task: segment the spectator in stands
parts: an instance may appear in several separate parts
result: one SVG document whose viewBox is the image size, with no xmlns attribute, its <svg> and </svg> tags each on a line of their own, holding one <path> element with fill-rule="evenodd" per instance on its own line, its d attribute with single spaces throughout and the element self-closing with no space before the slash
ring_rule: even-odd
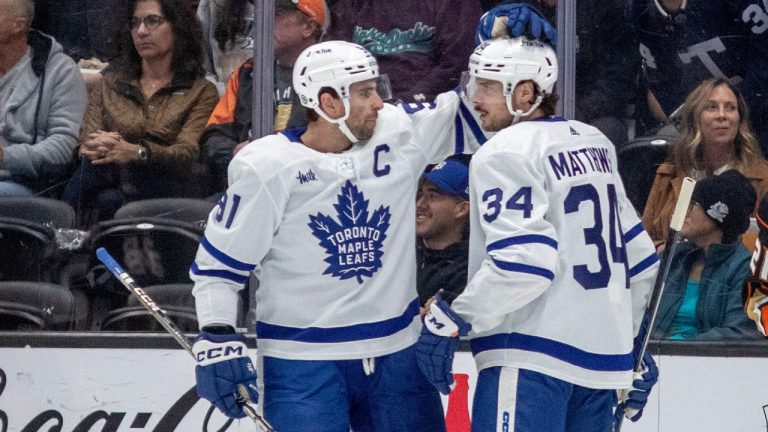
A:
<svg viewBox="0 0 768 432">
<path fill-rule="evenodd" d="M 576 119 L 595 126 L 609 138 L 615 146 L 620 147 L 628 141 L 629 137 L 625 119 L 628 106 L 633 102 L 637 92 L 636 80 L 640 66 L 640 58 L 636 49 L 636 40 L 631 27 L 627 25 L 625 17 L 625 0 L 579 0 L 577 10 L 577 40 L 575 89 L 576 93 Z M 527 4 L 539 10 L 550 23 L 556 24 L 558 0 L 537 0 L 503 1 L 484 1 L 484 7 L 495 6 L 483 19 L 478 29 L 480 39 L 488 39 L 492 35 L 483 33 L 483 23 L 488 19 L 492 25 L 494 17 L 520 3 Z"/>
<path fill-rule="evenodd" d="M 750 224 L 750 215 L 755 205 L 756 193 L 749 180 L 736 170 L 729 170 L 721 174 L 697 182 L 681 233 L 688 241 L 679 245 L 671 259 L 671 266 L 659 307 L 654 333 L 655 337 L 677 340 L 715 340 L 760 337 L 742 310 L 742 286 L 748 276 L 751 254 L 740 240 L 740 235 L 746 231 Z"/>
<path fill-rule="evenodd" d="M 291 0 L 276 0 L 275 34 L 275 116 L 274 127 L 276 131 L 306 127 L 308 121 L 306 108 L 302 107 L 292 87 L 292 70 L 297 57 L 304 49 L 318 42 L 328 23 L 328 10 L 323 0 L 301 0 L 295 3 Z M 213 189 L 221 191 L 227 188 L 227 166 L 238 149 L 256 137 L 251 137 L 253 96 L 253 59 L 251 58 L 233 72 L 228 82 L 224 95 L 215 108 L 209 120 L 200 142 L 203 155 L 215 184 Z"/>
<path fill-rule="evenodd" d="M 27 196 L 39 192 L 55 179 L 53 173 L 68 165 L 77 141 L 77 136 L 87 103 L 87 96 L 84 81 L 72 59 L 63 53 L 61 45 L 50 36 L 30 28 L 34 13 L 34 2 L 30 0 L 0 0 L 0 196 Z"/>
<path fill-rule="evenodd" d="M 65 53 L 70 56 L 76 61 L 93 59 L 97 59 L 102 62 L 107 62 L 117 55 L 117 48 L 114 16 L 115 12 L 123 0 L 35 0 L 35 19 L 32 26 L 53 36 L 62 44 Z"/>
<path fill-rule="evenodd" d="M 768 156 L 768 63 L 768 11 L 764 0 L 631 0 L 631 18 L 640 42 L 640 53 L 643 58 L 643 68 L 649 86 L 648 101 L 653 115 L 658 122 L 667 123 L 689 93 L 702 81 L 711 77 L 724 78 L 740 87 L 752 114 L 752 125 L 762 146 L 762 153 Z"/>
<path fill-rule="evenodd" d="M 235 69 L 246 60 L 252 57 L 254 48 L 253 21 L 254 11 L 253 0 L 201 0 L 197 8 L 197 17 L 202 27 L 204 46 L 204 65 L 206 72 L 206 77 L 216 85 L 220 95 L 224 93 L 226 82 Z"/>
<path fill-rule="evenodd" d="M 420 304 L 423 308 L 426 302 L 440 290 L 444 290 L 442 298 L 449 303 L 464 290 L 467 282 L 469 211 L 468 180 L 470 155 L 456 155 L 448 158 L 423 175 L 418 189 L 416 202 L 417 268 L 417 288 Z"/>
<path fill-rule="evenodd" d="M 667 161 L 659 166 L 643 215 L 642 221 L 651 238 L 658 244 L 663 244 L 667 236 L 669 224 L 684 176 L 699 180 L 733 168 L 748 178 L 755 188 L 760 198 L 768 189 L 768 162 L 762 157 L 759 145 L 748 122 L 749 110 L 741 93 L 733 84 L 722 78 L 713 78 L 703 82 L 688 96 L 680 110 L 681 122 L 678 135 L 670 146 Z"/>
<path fill-rule="evenodd" d="M 759 231 L 755 241 L 754 254 L 752 259 L 750 276 L 744 285 L 743 299 L 746 315 L 753 321 L 762 336 L 768 336 L 768 262 L 766 258 L 768 254 L 768 195 L 764 195 L 760 201 L 755 212 Z"/>
<path fill-rule="evenodd" d="M 86 210 L 92 205 L 99 220 L 109 218 L 124 201 L 164 197 L 201 196 L 201 186 L 193 168 L 199 156 L 198 142 L 206 121 L 218 99 L 214 85 L 204 79 L 199 26 L 186 0 L 126 0 L 124 15 L 125 26 L 121 36 L 121 56 L 111 63 L 99 85 L 92 94 L 81 131 L 79 152 L 80 162 L 64 193 L 63 199 L 77 209 Z M 80 212 L 81 224 L 86 212 Z"/>
<path fill-rule="evenodd" d="M 449 0 L 437 1 L 399 0 L 382 1 L 374 0 L 338 0 L 334 6 L 331 25 L 326 40 L 347 40 L 363 46 L 376 57 L 382 74 L 388 74 L 392 80 L 393 98 L 405 101 L 432 101 L 437 94 L 458 86 L 462 70 L 466 70 L 466 60 L 474 49 L 473 34 L 481 11 L 478 0 Z"/>
</svg>

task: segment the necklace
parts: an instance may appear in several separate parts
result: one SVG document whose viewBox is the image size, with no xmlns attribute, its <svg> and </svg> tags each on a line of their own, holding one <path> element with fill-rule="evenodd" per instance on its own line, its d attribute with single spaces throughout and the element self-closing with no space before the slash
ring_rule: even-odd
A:
<svg viewBox="0 0 768 432">
<path fill-rule="evenodd" d="M 155 90 L 168 84 L 169 84 L 170 80 L 161 80 L 151 81 L 147 79 L 142 78 L 140 81 L 142 86 L 143 87 Z"/>
</svg>

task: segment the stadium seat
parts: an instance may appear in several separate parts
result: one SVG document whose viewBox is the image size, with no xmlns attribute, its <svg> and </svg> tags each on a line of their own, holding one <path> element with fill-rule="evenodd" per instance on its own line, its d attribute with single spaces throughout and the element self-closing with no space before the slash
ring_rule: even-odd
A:
<svg viewBox="0 0 768 432">
<path fill-rule="evenodd" d="M 107 273 L 105 277 L 94 274 L 93 279 L 99 289 L 107 289 L 120 294 L 128 293 L 117 280 L 109 275 L 95 256 L 96 249 L 103 246 L 141 286 L 147 286 L 174 283 L 190 283 L 188 272 L 194 258 L 204 230 L 199 225 L 170 219 L 135 217 L 123 219 L 115 219 L 98 223 L 92 232 L 90 246 L 91 268 L 102 274 Z"/>
<path fill-rule="evenodd" d="M 161 306 L 170 320 L 181 330 L 185 332 L 199 332 L 194 297 L 192 293 L 193 284 L 166 284 L 142 288 L 153 301 Z M 128 299 L 125 306 L 114 309 L 108 312 L 101 327 L 101 331 L 143 331 L 162 332 L 166 331 L 162 326 L 144 307 L 135 296 L 131 295 Z M 237 327 L 245 327 L 245 312 L 239 300 L 238 307 Z"/>
<path fill-rule="evenodd" d="M 56 228 L 72 228 L 75 218 L 74 210 L 65 203 L 47 198 L 32 197 L 28 198 L 0 198 L 0 281 L 19 281 L 58 282 L 57 269 L 64 255 L 58 252 L 56 237 Z"/>
<path fill-rule="evenodd" d="M 65 202 L 48 198 L 34 197 L 27 197 L 23 198 L 0 198 L 0 217 L 21 219 L 49 226 L 53 228 L 73 228 L 75 221 L 75 211 Z"/>
<path fill-rule="evenodd" d="M 165 198 L 163 199 L 153 199 L 130 202 L 121 207 L 114 216 L 114 219 L 123 219 L 139 217 L 148 217 L 177 220 L 197 224 L 204 225 L 212 209 L 216 206 L 215 202 L 198 199 L 180 198 Z"/>
<path fill-rule="evenodd" d="M 192 284 L 169 284 L 145 287 L 143 289 L 152 300 L 159 304 L 173 323 L 183 331 L 188 332 L 198 332 L 198 325 L 194 300 L 192 293 Z M 161 332 L 165 331 L 161 325 L 140 303 L 135 297 L 130 296 L 125 306 L 110 311 L 106 316 L 101 329 L 105 331 L 146 331 Z"/>
<path fill-rule="evenodd" d="M 10 282 L 0 282 L 0 329 L 5 330 L 67 330 L 73 328 L 75 312 L 74 300 L 70 291 L 64 286 L 53 284 L 22 281 L 14 281 Z"/>
<path fill-rule="evenodd" d="M 110 312 L 127 306 L 128 292 L 103 266 L 95 257 L 95 249 L 105 247 L 141 287 L 157 285 L 178 284 L 190 284 L 189 269 L 195 257 L 208 215 L 216 204 L 208 201 L 191 199 L 153 199 L 131 202 L 121 207 L 112 219 L 97 223 L 92 230 L 89 251 L 88 279 L 91 289 L 88 295 L 91 306 L 91 329 L 104 329 L 108 319 L 114 319 Z"/>
<path fill-rule="evenodd" d="M 639 214 L 643 213 L 649 193 L 650 193 L 658 166 L 666 160 L 668 147 L 674 137 L 673 131 L 663 130 L 655 135 L 637 138 L 630 141 L 620 148 L 617 155 L 619 172 L 628 197 L 635 209 Z"/>
</svg>

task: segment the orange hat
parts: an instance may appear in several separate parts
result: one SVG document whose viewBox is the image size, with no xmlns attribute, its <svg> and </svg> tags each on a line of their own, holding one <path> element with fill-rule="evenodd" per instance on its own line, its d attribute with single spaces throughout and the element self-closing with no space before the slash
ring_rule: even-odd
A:
<svg viewBox="0 0 768 432">
<path fill-rule="evenodd" d="M 325 0 L 276 0 L 276 6 L 278 10 L 287 11 L 292 11 L 298 9 L 320 25 L 324 33 L 326 31 L 330 22 L 330 14 Z"/>
</svg>

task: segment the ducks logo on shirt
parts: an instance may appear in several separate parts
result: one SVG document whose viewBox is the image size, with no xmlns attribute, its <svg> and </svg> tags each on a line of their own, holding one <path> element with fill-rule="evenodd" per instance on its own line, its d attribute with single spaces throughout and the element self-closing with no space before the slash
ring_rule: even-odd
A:
<svg viewBox="0 0 768 432">
<path fill-rule="evenodd" d="M 391 215 L 388 207 L 380 206 L 369 216 L 369 202 L 353 183 L 347 180 L 337 197 L 338 201 L 334 206 L 337 212 L 338 221 L 327 215 L 320 213 L 314 216 L 310 215 L 310 221 L 308 225 L 314 236 L 320 240 L 319 245 L 324 248 L 328 256 L 324 261 L 329 264 L 323 274 L 329 274 L 342 280 L 355 278 L 360 285 L 364 282 L 364 277 L 371 277 L 382 266 L 381 259 L 383 255 L 382 244 L 385 239 Z"/>
</svg>

